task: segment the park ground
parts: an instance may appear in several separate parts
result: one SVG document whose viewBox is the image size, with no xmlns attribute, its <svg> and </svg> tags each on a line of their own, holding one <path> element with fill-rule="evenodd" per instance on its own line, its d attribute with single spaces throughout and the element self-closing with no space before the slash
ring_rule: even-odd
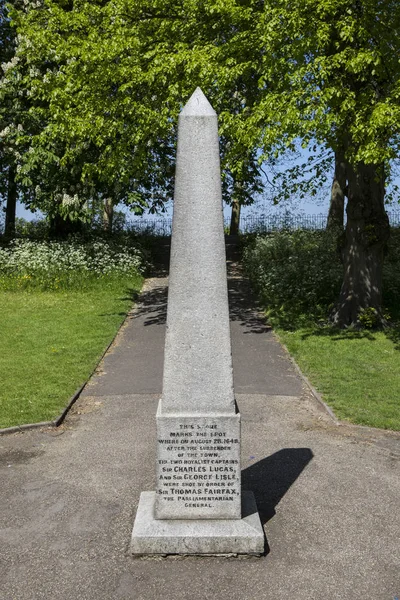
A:
<svg viewBox="0 0 400 600">
<path fill-rule="evenodd" d="M 0 428 L 57 419 L 74 393 L 88 378 L 116 333 L 141 286 L 143 279 L 134 264 L 130 271 L 104 275 L 104 264 L 121 254 L 125 265 L 127 257 L 147 262 L 148 251 L 142 248 L 144 241 L 116 242 L 54 243 L 55 250 L 78 264 L 79 268 L 72 272 L 49 257 L 56 254 L 51 244 L 21 240 L 17 248 L 18 270 L 15 275 L 15 261 L 11 266 L 13 275 L 7 275 L 4 265 L 0 281 L 0 307 L 4 322 L 0 334 L 2 385 L 0 392 Z M 386 263 L 385 282 L 391 321 L 383 331 L 374 330 L 372 315 L 365 315 L 365 328 L 342 331 L 332 328 L 326 320 L 329 304 L 335 298 L 340 282 L 340 263 L 323 232 L 276 233 L 273 237 L 244 238 L 244 266 L 260 299 L 260 308 L 265 309 L 269 323 L 310 381 L 339 418 L 353 423 L 391 430 L 400 430 L 400 390 L 398 370 L 400 319 L 398 303 L 400 284 L 400 238 L 396 229 Z M 168 240 L 154 239 L 149 243 L 156 261 L 162 261 L 168 251 Z M 43 271 L 43 254 L 50 265 L 48 271 Z M 80 270 L 84 259 L 90 267 L 90 272 Z"/>
<path fill-rule="evenodd" d="M 399 595 L 398 514 L 399 482 L 399 434 L 350 425 L 336 425 L 310 394 L 261 314 L 255 308 L 238 273 L 232 271 L 229 279 L 235 390 L 242 419 L 242 487 L 254 490 L 266 537 L 266 554 L 260 558 L 199 558 L 135 559 L 127 553 L 140 491 L 155 489 L 155 414 L 161 389 L 166 300 L 166 279 L 159 277 L 147 280 L 136 309 L 132 311 L 96 373 L 61 427 L 13 434 L 1 437 L 1 478 L 7 484 L 1 487 L 2 593 L 5 598 L 101 600 L 208 600 L 216 597 L 226 600 L 281 600 L 293 597 L 297 600 L 392 599 Z"/>
</svg>

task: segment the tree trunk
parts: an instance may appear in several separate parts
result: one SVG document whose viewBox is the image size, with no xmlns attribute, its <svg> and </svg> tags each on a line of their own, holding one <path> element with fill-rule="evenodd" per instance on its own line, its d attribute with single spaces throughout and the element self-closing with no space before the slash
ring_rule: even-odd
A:
<svg viewBox="0 0 400 600">
<path fill-rule="evenodd" d="M 384 324 L 382 313 L 382 274 L 385 246 L 388 239 L 390 230 L 388 217 L 385 211 L 384 204 L 385 187 L 383 166 L 369 165 L 360 162 L 356 167 L 348 166 L 348 189 L 347 222 L 342 253 L 344 268 L 344 276 L 338 303 L 332 317 L 334 323 L 340 327 L 355 326 L 362 326 L 361 314 L 363 309 L 371 309 L 375 325 Z"/>
<path fill-rule="evenodd" d="M 112 232 L 114 208 L 112 198 L 107 198 L 104 200 L 103 217 L 103 230 L 111 235 Z"/>
<path fill-rule="evenodd" d="M 80 221 L 76 221 L 72 222 L 69 218 L 64 219 L 61 215 L 55 213 L 50 219 L 49 233 L 51 237 L 57 238 L 64 239 L 73 234 L 78 234 L 82 232 L 82 224 Z"/>
<path fill-rule="evenodd" d="M 15 236 L 16 211 L 17 197 L 16 169 L 15 166 L 10 166 L 8 173 L 8 180 L 7 201 L 5 219 L 5 238 L 11 238 Z"/>
<path fill-rule="evenodd" d="M 239 201 L 237 200 L 233 200 L 232 205 L 231 219 L 230 226 L 230 235 L 238 235 L 239 233 L 240 218 L 241 206 Z"/>
<path fill-rule="evenodd" d="M 344 221 L 344 206 L 347 182 L 346 165 L 343 152 L 335 152 L 335 168 L 334 177 L 331 190 L 331 198 L 327 224 L 327 230 L 339 229 L 343 229 Z"/>
</svg>

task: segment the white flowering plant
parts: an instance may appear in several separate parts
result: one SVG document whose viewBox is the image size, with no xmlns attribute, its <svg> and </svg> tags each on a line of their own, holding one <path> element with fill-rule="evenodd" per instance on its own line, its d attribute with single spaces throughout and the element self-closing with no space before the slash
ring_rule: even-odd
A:
<svg viewBox="0 0 400 600">
<path fill-rule="evenodd" d="M 88 241 L 84 241 L 77 238 L 72 238 L 67 241 L 37 241 L 25 239 L 16 239 L 8 246 L 0 249 L 0 288 L 11 289 L 37 288 L 48 290 L 79 289 L 96 281 L 105 286 L 119 278 L 137 277 L 143 272 L 147 265 L 145 253 L 139 244 L 122 240 L 117 241 L 98 238 Z"/>
</svg>

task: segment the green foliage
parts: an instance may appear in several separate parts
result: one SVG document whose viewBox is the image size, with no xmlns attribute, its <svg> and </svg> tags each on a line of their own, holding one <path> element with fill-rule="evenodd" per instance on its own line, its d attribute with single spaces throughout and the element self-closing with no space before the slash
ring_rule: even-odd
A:
<svg viewBox="0 0 400 600">
<path fill-rule="evenodd" d="M 11 16 L 19 38 L 14 63 L 8 66 L 2 81 L 2 93 L 16 102 L 18 118 L 5 134 L 17 153 L 19 185 L 26 188 L 25 200 L 51 214 L 59 212 L 71 219 L 86 220 L 86 201 L 109 197 L 139 210 L 160 208 L 171 197 L 177 114 L 196 86 L 200 84 L 219 115 L 225 201 L 249 204 L 262 188 L 261 161 L 273 163 L 285 152 L 293 150 L 299 139 L 311 154 L 302 165 L 293 167 L 278 187 L 282 197 L 296 192 L 315 195 L 332 163 L 332 151 L 344 148 L 347 162 L 386 163 L 386 177 L 390 177 L 390 160 L 398 155 L 400 114 L 399 53 L 400 4 L 394 0 L 359 2 L 316 0 L 288 3 L 283 0 L 251 1 L 188 0 L 168 2 L 168 11 L 161 0 L 121 0 L 71 3 L 48 0 L 44 2 L 12 2 Z"/>
<path fill-rule="evenodd" d="M 10 11 L 18 34 L 16 61 L 3 81 L 4 88 L 10 90 L 13 86 L 28 100 L 30 121 L 18 132 L 18 143 L 23 149 L 18 179 L 29 189 L 29 204 L 51 214 L 61 212 L 74 219 L 85 219 L 84 202 L 93 197 L 112 197 L 116 204 L 121 201 L 139 210 L 160 208 L 172 195 L 173 162 L 177 116 L 183 104 L 198 84 L 202 85 L 220 115 L 224 198 L 228 203 L 234 198 L 244 204 L 253 202 L 253 195 L 262 188 L 256 147 L 244 143 L 240 132 L 243 106 L 251 106 L 257 75 L 250 61 L 251 39 L 243 38 L 240 44 L 242 54 L 247 56 L 246 68 L 227 68 L 234 63 L 227 52 L 237 24 L 248 23 L 249 13 L 229 1 L 225 7 L 218 3 L 172 2 L 166 12 L 164 3 L 145 0 L 122 0 L 99 2 L 76 2 L 69 4 L 48 0 L 42 3 L 14 5 Z M 220 66 L 220 81 L 214 76 L 217 62 Z"/>
<path fill-rule="evenodd" d="M 288 320 L 288 326 L 294 326 L 294 321 L 305 315 L 307 319 L 314 317 L 325 318 L 327 314 L 328 307 L 334 300 L 340 288 L 342 268 L 336 248 L 336 241 L 333 235 L 324 231 L 314 231 L 298 230 L 296 231 L 280 231 L 264 236 L 256 236 L 244 249 L 243 259 L 245 268 L 252 282 L 272 316 L 276 316 L 282 321 Z"/>
<path fill-rule="evenodd" d="M 326 321 L 340 288 L 343 268 L 339 256 L 335 234 L 325 231 L 315 231 L 300 230 L 296 231 L 280 231 L 267 235 L 249 236 L 244 239 L 243 261 L 246 271 L 269 313 L 270 318 L 282 327 L 293 328 L 300 323 L 322 321 Z M 400 295 L 400 228 L 394 228 L 388 244 L 387 255 L 383 275 L 384 303 L 387 308 L 385 318 L 389 320 L 389 312 L 394 320 L 399 317 L 398 299 Z M 363 327 L 372 328 L 377 325 L 377 312 L 371 308 L 360 312 L 360 322 Z"/>
<path fill-rule="evenodd" d="M 394 319 L 400 319 L 400 306 L 399 302 L 400 296 L 400 227 L 392 228 L 387 248 L 387 251 L 383 268 L 383 279 L 384 301 Z"/>
<path fill-rule="evenodd" d="M 259 22 L 260 43 L 268 56 L 265 77 L 266 84 L 276 82 L 270 94 L 267 84 L 269 116 L 274 114 L 275 124 L 264 131 L 264 144 L 274 143 L 279 128 L 287 134 L 286 144 L 292 143 L 295 135 L 300 135 L 305 146 L 315 140 L 333 149 L 345 143 L 348 158 L 356 162 L 379 163 L 397 156 L 399 147 L 399 64 L 397 59 L 400 41 L 395 33 L 400 25 L 400 7 L 396 1 L 381 2 L 377 0 L 362 2 L 310 0 L 289 5 L 282 0 L 270 4 Z"/>
<path fill-rule="evenodd" d="M 377 310 L 371 306 L 367 308 L 361 308 L 359 312 L 358 319 L 361 327 L 365 329 L 376 329 L 381 327 L 382 320 Z M 387 320 L 391 319 L 389 313 L 386 313 L 382 316 Z"/>
<path fill-rule="evenodd" d="M 16 218 L 16 237 L 23 237 L 33 239 L 40 239 L 42 240 L 47 238 L 49 234 L 49 224 L 46 220 L 42 219 L 36 219 L 29 221 L 23 218 Z"/>
<path fill-rule="evenodd" d="M 88 220 L 87 201 L 111 197 L 115 203 L 123 201 L 139 209 L 160 206 L 171 193 L 171 136 L 174 126 L 165 109 L 161 113 L 155 103 L 160 84 L 151 86 L 146 71 L 146 59 L 141 51 L 136 29 L 120 15 L 112 13 L 113 3 L 75 3 L 71 6 L 49 1 L 45 3 L 14 3 L 10 10 L 13 26 L 18 32 L 18 43 L 13 60 L 5 68 L 0 90 L 1 98 L 19 98 L 23 105 L 18 111 L 18 127 L 5 129 L 8 140 L 15 129 L 15 144 L 18 148 L 18 179 L 27 204 L 51 215 L 59 214 L 71 220 Z M 116 11 L 125 11 L 121 2 Z"/>
<path fill-rule="evenodd" d="M 16 92 L 15 83 L 12 76 L 8 79 L 7 73 L 12 71 L 16 67 L 18 60 L 15 55 L 16 41 L 16 35 L 15 30 L 11 26 L 8 9 L 5 2 L 1 2 L 0 7 L 0 204 L 7 195 L 9 187 L 9 178 L 14 176 L 14 171 L 20 156 L 18 149 L 17 139 L 19 130 L 22 126 L 19 120 L 23 107 L 23 103 Z"/>
</svg>

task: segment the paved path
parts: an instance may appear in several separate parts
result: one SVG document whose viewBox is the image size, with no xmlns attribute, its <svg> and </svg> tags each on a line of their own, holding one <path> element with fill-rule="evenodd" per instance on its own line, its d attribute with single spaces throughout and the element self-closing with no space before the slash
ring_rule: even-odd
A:
<svg viewBox="0 0 400 600">
<path fill-rule="evenodd" d="M 284 351 L 256 312 L 246 288 L 233 264 L 230 282 L 235 389 L 243 423 L 242 452 L 243 486 L 255 492 L 268 543 L 268 552 L 265 557 L 241 559 L 199 558 L 134 559 L 126 554 L 140 491 L 155 489 L 155 413 L 161 390 L 162 358 L 166 305 L 165 278 L 148 279 L 138 308 L 129 316 L 109 354 L 61 428 L 57 430 L 32 431 L 0 437 L 0 555 L 0 598 L 6 600 L 212 600 L 391 600 L 400 595 L 399 524 L 400 484 L 399 479 L 400 435 L 333 424 L 303 387 Z"/>
</svg>

